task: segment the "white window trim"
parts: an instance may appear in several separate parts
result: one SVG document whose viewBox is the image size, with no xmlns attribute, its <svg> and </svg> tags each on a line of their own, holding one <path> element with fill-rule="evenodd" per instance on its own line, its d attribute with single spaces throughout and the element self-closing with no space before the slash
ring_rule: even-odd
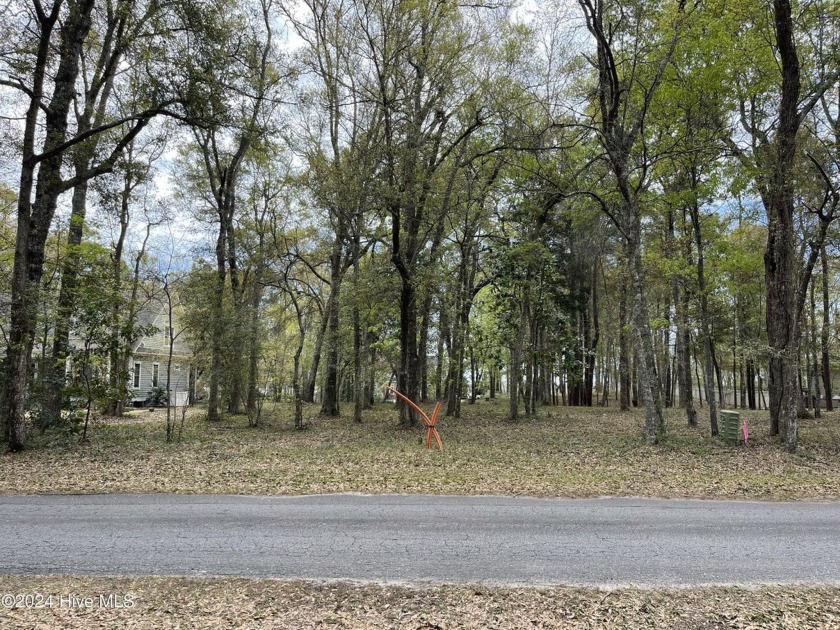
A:
<svg viewBox="0 0 840 630">
<path fill-rule="evenodd" d="M 160 384 L 160 371 L 159 366 L 160 366 L 159 362 L 153 362 L 152 381 L 152 387 L 158 387 Z"/>
<path fill-rule="evenodd" d="M 134 389 L 140 389 L 141 379 L 142 366 L 142 362 L 135 361 L 134 364 L 133 386 L 131 387 Z"/>
</svg>

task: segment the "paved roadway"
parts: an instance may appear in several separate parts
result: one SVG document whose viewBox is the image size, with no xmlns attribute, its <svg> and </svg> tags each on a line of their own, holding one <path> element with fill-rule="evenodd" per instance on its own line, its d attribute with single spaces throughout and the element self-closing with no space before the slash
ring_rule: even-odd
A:
<svg viewBox="0 0 840 630">
<path fill-rule="evenodd" d="M 148 495 L 46 495 L 0 497 L 0 534 L 4 542 L 0 562 L 0 573 L 139 575 L 222 575 L 401 582 L 479 582 L 491 584 L 595 584 L 602 585 L 816 583 L 840 585 L 840 504 L 623 499 L 562 500 L 501 497 L 375 496 L 348 495 L 277 497 Z"/>
</svg>

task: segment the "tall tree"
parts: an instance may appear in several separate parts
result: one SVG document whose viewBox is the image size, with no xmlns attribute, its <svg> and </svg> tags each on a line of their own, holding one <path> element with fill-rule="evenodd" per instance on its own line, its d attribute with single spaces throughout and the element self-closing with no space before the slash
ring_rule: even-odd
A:
<svg viewBox="0 0 840 630">
<path fill-rule="evenodd" d="M 822 302 L 821 353 L 821 377 L 823 381 L 827 411 L 833 411 L 831 366 L 829 347 L 830 329 L 830 305 L 829 294 L 828 261 L 825 244 L 823 244 L 820 252 L 821 258 Z"/>
<path fill-rule="evenodd" d="M 468 68 L 478 61 L 483 29 L 479 18 L 481 10 L 425 0 L 418 2 L 396 2 L 392 0 L 377 0 L 358 6 L 365 60 L 369 73 L 358 87 L 361 100 L 374 102 L 382 122 L 381 154 L 383 163 L 379 198 L 390 224 L 391 259 L 400 277 L 400 361 L 397 375 L 398 389 L 415 401 L 420 393 L 420 364 L 418 350 L 418 276 L 422 253 L 428 241 L 430 223 L 441 220 L 434 212 L 436 196 L 441 194 L 435 184 L 442 167 L 461 145 L 482 125 L 478 89 Z M 400 404 L 401 422 L 406 426 L 419 421 L 406 405 Z M 473 10 L 473 20 L 466 17 Z"/>
<path fill-rule="evenodd" d="M 93 29 L 98 35 L 85 46 L 80 57 L 80 72 L 83 91 L 78 97 L 74 109 L 77 134 L 83 135 L 105 124 L 115 87 L 119 92 L 120 85 L 114 85 L 119 74 L 125 74 L 124 66 L 138 63 L 130 55 L 132 46 L 136 47 L 139 38 L 150 36 L 161 9 L 159 3 L 152 2 L 134 11 L 125 0 L 115 2 L 107 0 L 103 6 L 92 12 Z M 53 420 L 58 420 L 62 403 L 62 394 L 66 360 L 69 354 L 70 319 L 75 307 L 75 287 L 80 257 L 78 250 L 83 238 L 88 199 L 89 181 L 84 174 L 91 168 L 102 134 L 94 134 L 87 141 L 76 144 L 71 151 L 74 173 L 80 179 L 73 189 L 71 205 L 71 214 L 67 246 L 61 269 L 61 283 L 56 311 L 52 353 L 51 398 L 48 404 Z M 118 95 L 129 111 L 137 108 L 136 96 L 129 94 Z M 142 75 L 133 70 L 134 78 L 142 81 Z"/>
<path fill-rule="evenodd" d="M 209 92 L 202 101 L 193 100 L 194 117 L 205 122 L 191 127 L 203 171 L 200 178 L 219 224 L 215 247 L 216 266 L 215 307 L 213 316 L 215 328 L 211 341 L 212 357 L 210 371 L 207 420 L 216 422 L 220 416 L 220 386 L 224 334 L 224 298 L 228 284 L 235 314 L 232 325 L 239 334 L 247 305 L 247 298 L 242 280 L 235 228 L 241 176 L 248 152 L 256 149 L 273 124 L 272 117 L 283 80 L 273 39 L 272 0 L 261 0 L 253 15 L 244 7 L 220 5 L 212 12 L 203 16 L 205 22 L 213 24 L 214 39 L 209 40 L 202 57 L 190 60 L 196 65 L 195 72 L 213 78 L 206 87 Z M 245 393 L 242 345 L 235 342 L 230 360 L 235 366 L 230 375 L 229 412 L 238 414 Z M 230 22 L 235 18 L 239 27 L 231 30 Z"/>
<path fill-rule="evenodd" d="M 17 90 L 26 102 L 21 145 L 21 163 L 17 207 L 17 231 L 11 293 L 10 335 L 7 348 L 3 386 L 7 393 L 2 414 L 8 425 L 10 450 L 23 450 L 27 441 L 25 415 L 27 388 L 37 315 L 37 307 L 44 264 L 44 248 L 60 195 L 111 169 L 126 146 L 169 102 L 164 92 L 152 94 L 155 102 L 144 101 L 140 109 L 115 117 L 110 116 L 99 125 L 86 130 L 70 126 L 70 112 L 76 98 L 82 57 L 98 35 L 91 32 L 95 0 L 55 0 L 48 6 L 34 0 L 27 10 L 16 13 L 10 4 L 2 9 L 10 16 L 26 16 L 20 32 L 27 41 L 21 41 L 16 55 L 3 55 L 0 61 L 3 65 L 0 85 Z M 75 148 L 107 133 L 110 141 L 97 160 L 68 178 L 63 175 L 62 166 Z M 129 11 L 140 6 L 122 3 L 122 10 Z"/>
<path fill-rule="evenodd" d="M 595 101 L 595 131 L 614 179 L 615 199 L 601 200 L 601 205 L 623 237 L 632 294 L 632 319 L 639 376 L 646 412 L 645 435 L 648 443 L 655 443 L 665 428 L 659 379 L 657 375 L 642 263 L 642 219 L 644 210 L 641 199 L 648 186 L 648 172 L 651 166 L 646 126 L 649 111 L 684 30 L 687 18 L 686 1 L 658 3 L 635 3 L 625 11 L 617 3 L 606 0 L 578 0 L 585 16 L 587 28 L 595 41 L 596 55 L 591 61 L 597 74 Z"/>
<path fill-rule="evenodd" d="M 379 159 L 378 146 L 381 136 L 381 111 L 355 92 L 365 60 L 360 50 L 359 9 L 350 1 L 306 0 L 302 17 L 293 5 L 283 10 L 306 45 L 301 55 L 304 71 L 315 78 L 304 93 L 304 122 L 295 141 L 310 167 L 307 182 L 315 203 L 325 210 L 333 235 L 329 256 L 329 293 L 324 314 L 322 339 L 326 347 L 326 364 L 324 372 L 321 413 L 330 416 L 339 415 L 339 368 L 341 295 L 345 276 L 368 246 L 362 242 L 366 224 L 365 211 L 370 205 L 370 183 L 376 178 Z M 312 101 L 321 104 L 317 111 L 311 108 Z M 311 378 L 314 387 L 314 373 Z"/>
<path fill-rule="evenodd" d="M 767 215 L 768 228 L 765 254 L 766 324 L 770 354 L 769 381 L 771 433 L 779 434 L 787 450 L 795 451 L 798 440 L 798 412 L 801 402 L 799 382 L 799 365 L 801 326 L 801 307 L 810 278 L 810 269 L 800 274 L 796 235 L 796 195 L 795 176 L 798 160 L 798 137 L 805 119 L 840 77 L 836 58 L 814 53 L 814 59 L 822 63 L 821 67 L 803 69 L 797 49 L 797 21 L 806 19 L 823 4 L 816 3 L 800 14 L 795 14 L 790 0 L 774 0 L 771 27 L 773 59 L 761 74 L 746 69 L 738 76 L 743 77 L 740 101 L 740 122 L 751 141 L 750 148 L 744 148 L 732 139 L 730 146 L 742 163 L 756 174 L 756 186 Z M 771 115 L 765 90 L 767 81 L 772 87 L 775 112 Z M 755 85 L 756 74 L 765 83 Z"/>
<path fill-rule="evenodd" d="M 111 281 L 113 289 L 110 308 L 110 337 L 107 345 L 110 363 L 108 414 L 118 416 L 122 414 L 129 376 L 128 365 L 135 341 L 142 332 L 138 327 L 137 317 L 144 303 L 144 297 L 141 290 L 142 270 L 153 228 L 158 226 L 165 220 L 151 206 L 147 190 L 142 190 L 151 184 L 152 163 L 163 148 L 156 141 L 147 146 L 141 146 L 136 142 L 132 142 L 110 176 L 101 177 L 93 182 L 103 209 L 116 225 L 111 247 Z M 127 268 L 125 259 L 130 235 L 129 229 L 137 206 L 141 207 L 145 220 L 144 235 L 139 245 L 132 255 L 131 268 Z"/>
</svg>

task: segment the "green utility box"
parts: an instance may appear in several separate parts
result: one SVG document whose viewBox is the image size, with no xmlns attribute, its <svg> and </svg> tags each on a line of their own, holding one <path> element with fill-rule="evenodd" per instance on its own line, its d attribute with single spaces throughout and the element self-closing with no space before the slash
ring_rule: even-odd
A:
<svg viewBox="0 0 840 630">
<path fill-rule="evenodd" d="M 719 433 L 720 438 L 729 443 L 736 444 L 741 443 L 745 440 L 741 428 L 740 414 L 736 411 L 732 410 L 721 410 L 720 414 Z"/>
</svg>

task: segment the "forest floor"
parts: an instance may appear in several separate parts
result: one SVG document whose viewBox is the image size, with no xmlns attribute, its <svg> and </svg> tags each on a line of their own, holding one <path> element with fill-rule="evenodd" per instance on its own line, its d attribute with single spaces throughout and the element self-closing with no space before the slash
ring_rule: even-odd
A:
<svg viewBox="0 0 840 630">
<path fill-rule="evenodd" d="M 92 606 L 0 609 L 0 627 L 9 628 L 88 630 L 102 629 L 229 628 L 302 630 L 324 628 L 439 630 L 486 629 L 521 630 L 525 628 L 612 629 L 664 628 L 681 630 L 745 629 L 835 629 L 840 627 L 840 588 L 822 587 L 722 587 L 642 589 L 624 588 L 605 590 L 589 588 L 509 588 L 474 585 L 445 585 L 411 586 L 234 578 L 154 578 L 0 576 L 0 588 L 5 593 L 52 593 L 56 603 L 59 597 L 94 598 Z M 100 605 L 100 594 L 107 604 L 109 596 L 126 607 L 116 608 Z"/>
<path fill-rule="evenodd" d="M 464 407 L 462 419 L 440 418 L 437 424 L 444 443 L 444 452 L 422 448 L 422 429 L 398 429 L 393 404 L 379 405 L 365 415 L 363 424 L 355 424 L 346 416 L 334 419 L 317 416 L 317 406 L 308 407 L 308 428 L 294 431 L 289 406 L 267 404 L 261 426 L 249 429 L 245 416 L 230 417 L 211 426 L 203 420 L 201 407 L 188 413 L 180 441 L 165 443 L 165 410 L 135 412 L 125 421 L 102 421 L 89 429 L 87 443 L 80 445 L 76 436 L 36 436 L 34 448 L 17 455 L 0 454 L 0 494 L 100 492 L 293 495 L 350 492 L 371 493 L 524 495 L 543 497 L 639 496 L 669 498 L 840 501 L 840 412 L 824 414 L 822 419 L 800 421 L 799 449 L 793 455 L 784 451 L 770 434 L 767 412 L 742 412 L 749 424 L 749 444 L 734 447 L 712 438 L 701 409 L 701 427 L 689 428 L 679 410 L 668 411 L 668 433 L 656 447 L 644 444 L 642 411 L 624 413 L 612 408 L 543 408 L 539 417 L 514 424 L 504 421 L 504 405 L 486 402 Z"/>
<path fill-rule="evenodd" d="M 266 404 L 262 426 L 249 429 L 245 417 L 232 417 L 212 426 L 203 421 L 201 408 L 190 410 L 179 442 L 165 443 L 165 410 L 134 412 L 129 419 L 102 421 L 91 427 L 85 444 L 75 436 L 47 435 L 37 437 L 31 450 L 21 454 L 0 456 L 0 494 L 119 492 L 154 493 L 305 494 L 343 492 L 525 495 L 550 497 L 635 496 L 754 500 L 840 501 L 840 411 L 800 423 L 800 450 L 788 455 L 769 434 L 767 412 L 745 412 L 751 432 L 747 446 L 729 446 L 711 438 L 701 409 L 701 428 L 689 429 L 679 411 L 668 412 L 669 432 L 657 447 L 644 444 L 641 412 L 622 413 L 615 409 L 543 408 L 539 417 L 512 424 L 504 421 L 504 404 L 484 402 L 464 407 L 463 419 L 441 418 L 438 424 L 445 448 L 444 453 L 423 449 L 421 430 L 397 429 L 393 405 L 380 405 L 365 414 L 364 423 L 318 417 L 316 407 L 307 408 L 308 428 L 294 431 L 289 406 Z M 381 585 L 233 578 L 146 578 L 0 575 L 0 595 L 34 593 L 94 598 L 92 607 L 0 608 L 0 628 L 426 628 L 677 628 L 704 630 L 715 628 L 840 628 L 840 587 L 813 587 L 571 588 L 509 588 L 478 585 Z M 132 605 L 119 609 L 98 605 L 100 593 Z"/>
</svg>

